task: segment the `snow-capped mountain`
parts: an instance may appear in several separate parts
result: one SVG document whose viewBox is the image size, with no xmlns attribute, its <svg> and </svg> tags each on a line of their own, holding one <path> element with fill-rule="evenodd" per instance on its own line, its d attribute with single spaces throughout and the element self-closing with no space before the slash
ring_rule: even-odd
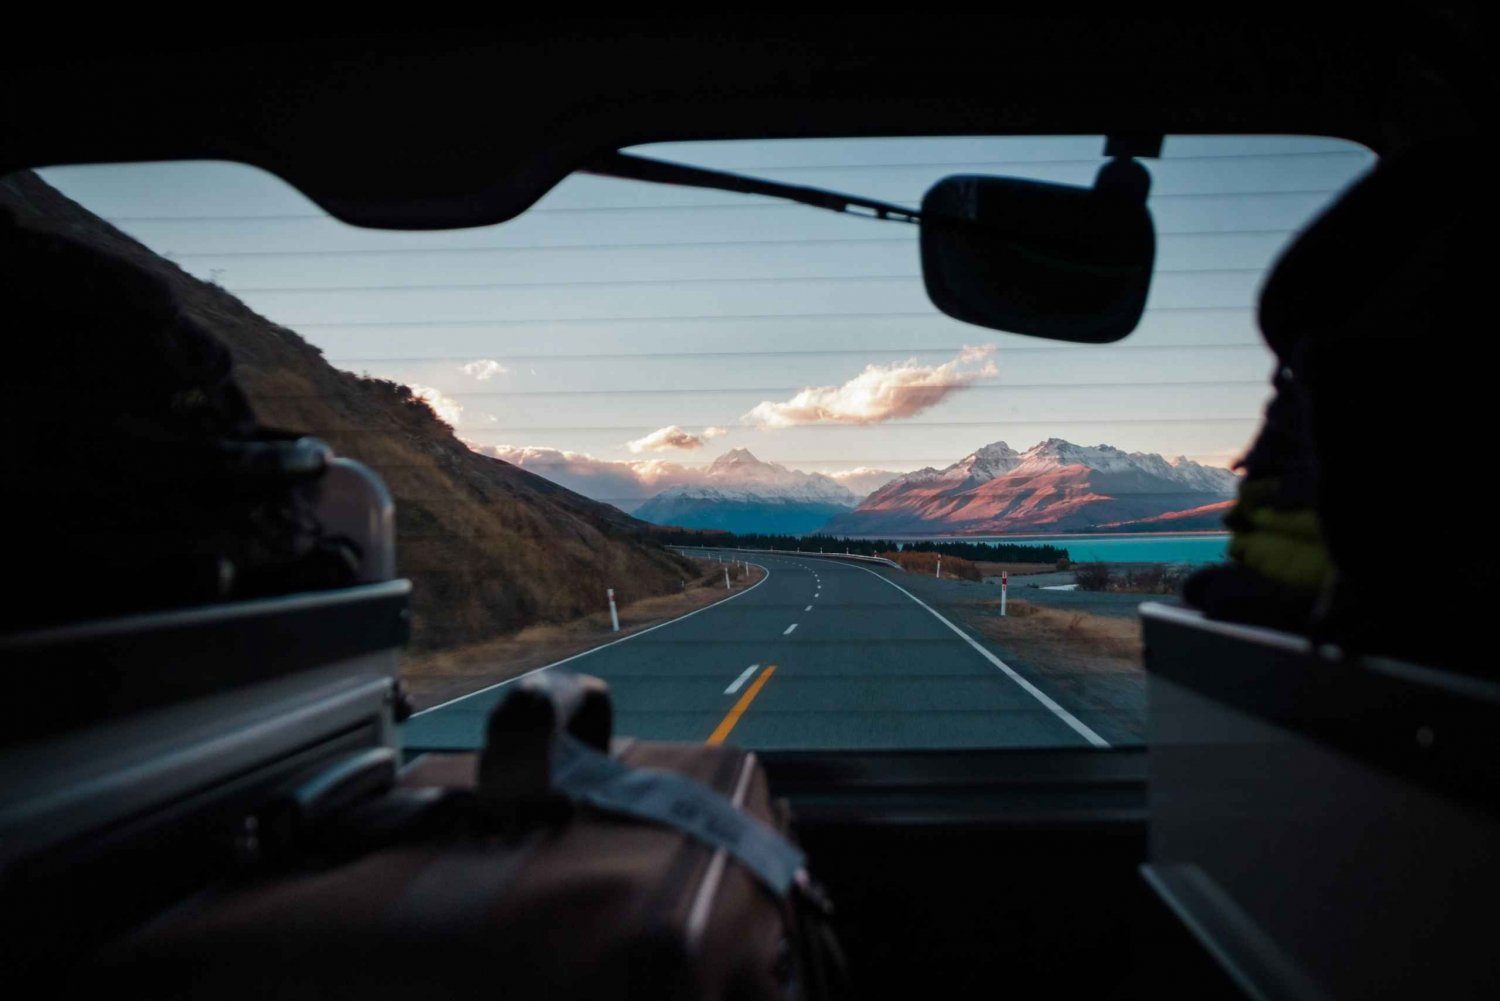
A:
<svg viewBox="0 0 1500 1001">
<path fill-rule="evenodd" d="M 1112 526 L 1172 525 L 1174 514 L 1190 512 L 1210 521 L 1234 494 L 1239 480 L 1229 470 L 1201 465 L 1182 457 L 1170 461 L 1158 454 L 1130 453 L 1107 445 L 1081 446 L 1053 437 L 1019 453 L 1002 441 L 988 445 L 943 469 L 925 468 L 898 478 L 871 494 L 853 511 L 834 517 L 822 530 L 834 534 L 972 533 L 977 534 L 1040 530 L 1074 530 Z"/>
<path fill-rule="evenodd" d="M 715 528 L 738 532 L 763 532 L 801 534 L 817 530 L 833 515 L 849 512 L 858 502 L 855 494 L 825 474 L 801 472 L 758 459 L 745 448 L 736 448 L 717 458 L 705 471 L 701 482 L 670 487 L 653 496 L 634 511 L 635 516 L 651 522 L 691 528 Z"/>
<path fill-rule="evenodd" d="M 832 503 L 852 507 L 858 502 L 852 492 L 827 475 L 793 470 L 778 464 L 759 460 L 745 447 L 730 450 L 717 458 L 706 468 L 704 485 L 674 487 L 670 492 L 687 495 L 695 491 L 718 491 L 721 495 L 739 498 L 752 497 Z"/>
<path fill-rule="evenodd" d="M 929 467 L 894 477 L 885 484 L 873 491 L 861 502 L 860 508 L 879 497 L 899 495 L 910 490 L 952 491 L 985 482 L 1014 469 L 1021 461 L 1021 455 L 1002 441 L 985 446 L 942 470 Z"/>
<path fill-rule="evenodd" d="M 829 474 L 832 479 L 851 490 L 857 499 L 863 498 L 903 474 L 897 472 L 865 466 L 850 469 L 837 471 Z"/>
</svg>

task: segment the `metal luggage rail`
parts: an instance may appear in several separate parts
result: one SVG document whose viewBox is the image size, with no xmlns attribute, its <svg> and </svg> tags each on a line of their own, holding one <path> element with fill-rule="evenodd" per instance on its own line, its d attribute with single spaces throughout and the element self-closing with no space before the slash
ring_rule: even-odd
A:
<svg viewBox="0 0 1500 1001">
<path fill-rule="evenodd" d="M 94 621 L 0 638 L 0 652 L 16 703 L 0 731 L 0 874 L 29 854 L 145 817 L 301 756 L 318 746 L 398 746 L 394 715 L 399 650 L 407 638 L 410 581 L 394 580 L 348 588 Z"/>
</svg>

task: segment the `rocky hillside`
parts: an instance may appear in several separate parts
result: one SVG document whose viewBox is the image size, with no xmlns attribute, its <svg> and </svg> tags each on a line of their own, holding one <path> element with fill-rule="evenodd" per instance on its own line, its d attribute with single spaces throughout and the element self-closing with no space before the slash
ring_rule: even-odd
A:
<svg viewBox="0 0 1500 1001">
<path fill-rule="evenodd" d="M 610 506 L 586 498 L 500 460 L 475 454 L 406 387 L 338 371 L 296 333 L 259 315 L 222 288 L 198 280 L 64 196 L 28 171 L 0 178 L 0 205 L 22 221 L 41 218 L 169 280 L 185 311 L 212 329 L 234 354 L 237 378 L 265 424 L 311 433 L 329 441 L 339 453 L 365 462 L 381 474 L 397 499 L 400 572 L 414 581 L 413 646 L 427 649 L 493 637 L 534 622 L 564 620 L 605 607 L 604 587 L 613 585 L 625 600 L 678 590 L 685 568 L 679 558 L 648 542 L 649 527 Z"/>
</svg>

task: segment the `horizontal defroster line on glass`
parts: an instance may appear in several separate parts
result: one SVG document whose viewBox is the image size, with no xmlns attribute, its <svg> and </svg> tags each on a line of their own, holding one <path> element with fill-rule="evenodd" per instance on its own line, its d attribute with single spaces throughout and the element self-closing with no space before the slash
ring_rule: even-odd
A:
<svg viewBox="0 0 1500 1001">
<path fill-rule="evenodd" d="M 1258 424 L 1262 418 L 1259 414 L 1238 416 L 1188 416 L 1133 418 L 1066 418 L 1002 419 L 967 421 L 908 421 L 883 425 L 888 429 L 916 427 L 995 427 L 1018 426 L 1091 425 L 1100 426 L 1154 424 Z M 461 428 L 463 435 L 476 434 L 574 432 L 630 432 L 658 430 L 658 425 L 622 425 L 596 426 L 491 426 L 484 428 Z M 730 422 L 717 425 L 732 428 L 745 428 L 776 433 L 836 429 L 870 431 L 871 424 L 834 423 L 804 424 L 768 429 L 760 425 L 744 422 Z M 376 433 L 399 433 L 382 431 Z"/>
<path fill-rule="evenodd" d="M 442 396 L 458 399 L 504 399 L 518 397 L 622 396 L 669 396 L 742 394 L 759 395 L 777 395 L 794 394 L 804 390 L 806 386 L 763 387 L 707 386 L 691 388 L 663 388 L 464 391 L 444 392 Z M 967 393 L 1025 390 L 1094 389 L 1158 389 L 1172 387 L 1207 389 L 1241 386 L 1269 387 L 1268 378 L 1231 380 L 1094 382 L 1016 383 L 987 384 L 975 383 L 921 383 L 920 388 L 926 390 L 962 390 Z M 297 399 L 318 398 L 317 394 L 262 395 L 260 399 Z"/>
<path fill-rule="evenodd" d="M 692 284 L 779 284 L 784 283 L 921 281 L 923 276 L 918 272 L 880 275 L 807 275 L 657 278 L 645 279 L 588 280 L 568 279 L 547 281 L 428 284 L 383 284 L 328 286 L 236 286 L 225 289 L 234 294 L 279 294 L 372 292 L 408 292 L 543 288 L 610 287 L 653 287 Z M 1205 268 L 1157 269 L 1153 275 L 1183 275 L 1264 274 L 1265 267 L 1238 267 L 1234 268 Z"/>
<path fill-rule="evenodd" d="M 749 248 L 893 244 L 910 245 L 917 237 L 910 232 L 898 237 L 875 236 L 839 238 L 820 238 L 693 240 L 638 242 L 610 242 L 606 239 L 584 243 L 526 244 L 380 248 L 332 248 L 277 250 L 172 251 L 172 260 L 196 258 L 252 258 L 350 256 L 414 256 L 428 254 L 545 254 L 579 252 L 653 250 L 681 248 Z M 1157 237 L 1290 237 L 1300 233 L 1301 229 L 1284 227 L 1271 229 L 1157 229 Z"/>
<path fill-rule="evenodd" d="M 550 354 L 520 354 L 500 352 L 505 362 L 574 362 L 663 359 L 678 360 L 709 358 L 748 358 L 857 356 L 866 358 L 874 356 L 953 355 L 962 350 L 963 344 L 927 347 L 787 350 L 709 351 Z M 1106 350 L 1153 351 L 1267 349 L 1264 342 L 1248 341 L 1217 344 L 1194 343 L 1164 345 L 1121 343 L 1106 345 L 1069 344 L 1042 344 L 1035 346 L 997 346 L 994 352 L 999 355 L 1064 351 L 1090 353 Z M 367 357 L 327 355 L 326 360 L 335 365 L 464 363 L 474 360 L 473 352 L 462 355 Z"/>
<path fill-rule="evenodd" d="M 943 318 L 935 309 L 912 311 L 896 311 L 884 310 L 868 312 L 840 311 L 817 313 L 760 313 L 736 314 L 728 313 L 592 317 L 552 317 L 320 321 L 286 320 L 277 321 L 281 326 L 293 329 L 377 327 L 423 327 L 548 325 L 569 324 L 603 326 L 626 323 L 696 323 L 727 320 L 804 321 L 854 319 Z M 1250 312 L 1257 307 L 1251 303 L 1236 304 L 1148 307 L 1144 314 L 1197 312 L 1204 313 Z M 978 337 L 994 335 L 986 331 L 975 331 Z"/>
<path fill-rule="evenodd" d="M 806 212 L 805 206 L 781 203 L 758 195 L 745 195 L 743 202 L 659 203 L 607 206 L 535 206 L 524 211 L 523 216 L 598 213 L 680 212 L 712 210 Z M 188 216 L 110 216 L 105 220 L 114 225 L 127 225 L 135 223 L 212 223 L 305 221 L 331 218 L 321 213 L 291 213 L 291 214 Z M 1154 193 L 1150 197 L 1153 202 L 1168 200 L 1195 200 L 1217 198 L 1324 197 L 1338 194 L 1341 188 L 1309 188 L 1305 189 Z M 915 209 L 915 204 L 908 199 L 908 207 Z"/>
</svg>

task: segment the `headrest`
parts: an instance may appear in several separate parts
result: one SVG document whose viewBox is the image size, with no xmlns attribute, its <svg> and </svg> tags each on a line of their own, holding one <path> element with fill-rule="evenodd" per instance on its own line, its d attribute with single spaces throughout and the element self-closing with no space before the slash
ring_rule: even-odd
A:
<svg viewBox="0 0 1500 1001">
<path fill-rule="evenodd" d="M 1368 303 L 1393 290 L 1392 284 L 1417 256 L 1430 251 L 1434 237 L 1449 241 L 1481 216 L 1493 217 L 1492 183 L 1482 175 L 1489 159 L 1469 140 L 1446 139 L 1422 145 L 1384 159 L 1332 204 L 1279 258 L 1261 291 L 1259 310 L 1260 329 L 1277 356 L 1285 360 L 1293 348 L 1307 337 L 1335 332 L 1346 326 Z"/>
</svg>

